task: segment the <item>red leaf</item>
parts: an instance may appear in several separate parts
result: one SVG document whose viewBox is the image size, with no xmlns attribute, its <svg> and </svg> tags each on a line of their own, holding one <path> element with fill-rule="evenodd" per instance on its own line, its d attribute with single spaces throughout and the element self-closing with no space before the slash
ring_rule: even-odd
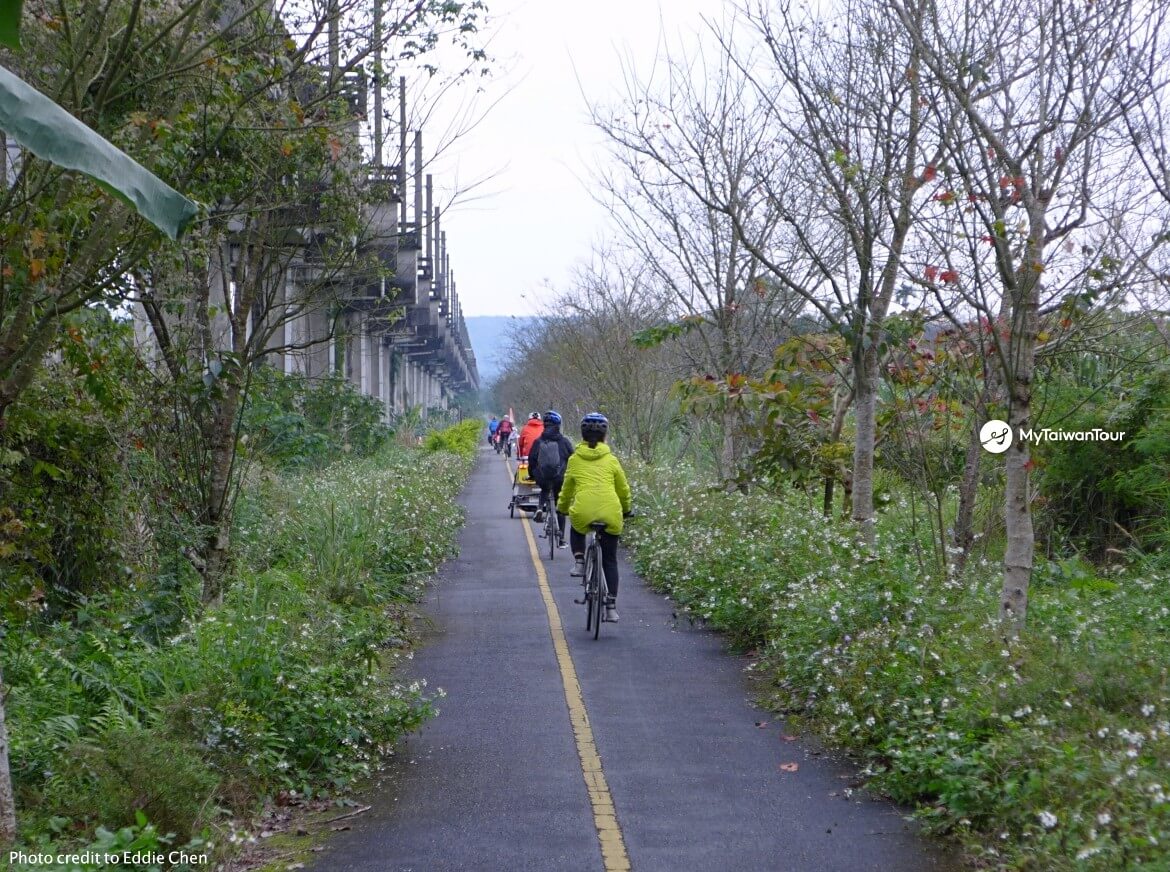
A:
<svg viewBox="0 0 1170 872">
<path fill-rule="evenodd" d="M 944 283 L 957 283 L 959 280 L 959 274 L 953 270 L 944 270 L 939 277 Z"/>
<path fill-rule="evenodd" d="M 928 164 L 925 168 L 923 174 L 923 181 L 928 182 L 933 180 L 937 174 L 937 168 L 932 164 Z"/>
<path fill-rule="evenodd" d="M 925 275 L 927 280 L 931 282 L 935 281 L 938 275 L 939 271 L 938 267 L 934 266 L 927 266 L 925 269 Z"/>
<path fill-rule="evenodd" d="M 796 772 L 799 768 L 799 763 L 795 762 L 786 762 L 779 765 L 780 770 L 784 772 Z"/>
</svg>

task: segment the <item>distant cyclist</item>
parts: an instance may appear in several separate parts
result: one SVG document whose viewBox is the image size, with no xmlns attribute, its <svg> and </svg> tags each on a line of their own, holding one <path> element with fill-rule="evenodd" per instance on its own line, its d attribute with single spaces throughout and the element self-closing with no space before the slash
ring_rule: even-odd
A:
<svg viewBox="0 0 1170 872">
<path fill-rule="evenodd" d="M 539 524 L 544 520 L 544 512 L 554 510 L 564 481 L 566 465 L 574 450 L 572 442 L 561 433 L 562 418 L 558 412 L 549 409 L 542 418 L 543 429 L 542 434 L 530 447 L 528 456 L 529 474 L 536 482 L 541 490 L 537 511 L 532 519 Z M 566 516 L 559 512 L 559 547 L 565 547 L 565 532 Z"/>
<path fill-rule="evenodd" d="M 497 452 L 507 449 L 509 445 L 509 441 L 513 432 L 513 426 L 510 415 L 505 414 L 500 422 L 496 432 L 497 444 Z"/>
<path fill-rule="evenodd" d="M 543 430 L 542 416 L 534 410 L 529 416 L 519 435 L 517 449 L 519 458 L 526 458 L 529 454 L 532 444 L 541 434 Z"/>
<path fill-rule="evenodd" d="M 605 522 L 606 528 L 598 534 L 602 552 L 602 565 L 609 592 L 606 604 L 606 621 L 617 621 L 616 599 L 619 580 L 617 560 L 617 548 L 625 517 L 631 513 L 631 492 L 623 467 L 604 442 L 608 429 L 608 419 L 600 413 L 589 413 L 581 420 L 581 436 L 585 444 L 579 444 L 567 463 L 563 486 L 557 504 L 558 511 L 568 514 L 571 525 L 570 542 L 575 561 L 571 576 L 584 577 L 585 537 L 592 522 Z"/>
<path fill-rule="evenodd" d="M 488 439 L 488 444 L 494 446 L 496 434 L 499 426 L 499 422 L 496 416 L 493 415 L 488 425 L 489 434 Z"/>
</svg>

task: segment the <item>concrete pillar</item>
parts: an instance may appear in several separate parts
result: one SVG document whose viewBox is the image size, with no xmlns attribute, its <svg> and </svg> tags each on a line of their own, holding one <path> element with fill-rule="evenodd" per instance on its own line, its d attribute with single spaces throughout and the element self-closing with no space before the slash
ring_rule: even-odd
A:
<svg viewBox="0 0 1170 872">
<path fill-rule="evenodd" d="M 362 376 L 361 393 L 365 396 L 375 396 L 377 391 L 376 372 L 374 364 L 374 349 L 373 345 L 374 339 L 369 328 L 369 318 L 365 315 L 361 315 L 361 358 Z"/>
<path fill-rule="evenodd" d="M 375 399 L 380 397 L 381 362 L 379 357 L 380 345 L 380 339 L 369 328 L 369 318 L 366 319 L 367 350 L 369 366 L 369 385 L 368 396 Z"/>
<path fill-rule="evenodd" d="M 386 412 L 386 420 L 389 421 L 392 417 L 394 412 L 393 381 L 392 365 L 393 367 L 392 348 L 388 345 L 383 345 L 384 352 L 383 387 L 383 401 Z"/>
</svg>

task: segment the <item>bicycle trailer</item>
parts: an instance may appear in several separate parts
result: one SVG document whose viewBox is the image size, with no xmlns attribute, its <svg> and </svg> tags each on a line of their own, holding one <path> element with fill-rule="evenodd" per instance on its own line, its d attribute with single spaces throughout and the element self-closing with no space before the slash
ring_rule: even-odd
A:
<svg viewBox="0 0 1170 872">
<path fill-rule="evenodd" d="M 508 505 L 510 517 L 514 517 L 517 509 L 530 513 L 535 513 L 539 504 L 540 488 L 530 476 L 526 456 L 519 459 L 514 476 L 511 498 Z"/>
</svg>

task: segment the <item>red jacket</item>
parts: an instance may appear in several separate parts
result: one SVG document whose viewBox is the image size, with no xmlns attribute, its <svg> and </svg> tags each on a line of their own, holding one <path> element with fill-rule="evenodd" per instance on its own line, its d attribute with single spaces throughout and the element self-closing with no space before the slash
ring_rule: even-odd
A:
<svg viewBox="0 0 1170 872">
<path fill-rule="evenodd" d="M 544 429 L 542 421 L 538 419 L 529 419 L 524 426 L 519 435 L 518 440 L 518 456 L 523 457 L 527 456 L 533 442 L 540 437 Z"/>
</svg>

